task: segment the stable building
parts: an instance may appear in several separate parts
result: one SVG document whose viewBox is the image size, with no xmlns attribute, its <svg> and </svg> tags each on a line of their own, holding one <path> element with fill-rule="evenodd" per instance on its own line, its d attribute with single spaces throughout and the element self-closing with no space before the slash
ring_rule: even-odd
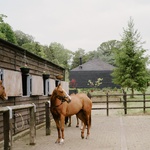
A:
<svg viewBox="0 0 150 150">
<path fill-rule="evenodd" d="M 2 80 L 3 85 L 5 88 L 6 93 L 8 97 L 8 101 L 3 101 L 0 97 L 0 106 L 9 106 L 29 104 L 35 103 L 36 107 L 36 125 L 44 124 L 45 120 L 45 103 L 50 101 L 50 96 L 57 85 L 60 81 L 63 87 L 69 93 L 69 83 L 65 79 L 65 69 L 62 67 L 55 64 L 50 61 L 52 60 L 46 60 L 32 53 L 27 50 L 17 46 L 13 44 L 2 39 L 0 39 L 0 80 Z M 29 116 L 29 112 L 27 109 L 21 110 L 13 111 L 12 120 L 13 124 L 12 129 L 12 136 L 27 129 L 29 129 L 29 123 L 30 119 Z M 4 114 L 0 113 L 0 142 L 4 140 L 3 134 L 4 130 L 3 125 L 3 115 Z M 62 78 L 58 78 L 60 75 Z"/>
</svg>

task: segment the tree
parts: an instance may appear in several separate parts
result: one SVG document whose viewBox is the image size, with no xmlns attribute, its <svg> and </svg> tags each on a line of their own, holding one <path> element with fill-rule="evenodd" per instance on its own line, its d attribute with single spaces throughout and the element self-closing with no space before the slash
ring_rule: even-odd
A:
<svg viewBox="0 0 150 150">
<path fill-rule="evenodd" d="M 100 58 L 96 56 L 98 56 L 98 55 L 97 51 L 93 50 L 94 51 L 90 51 L 87 53 L 85 55 L 86 59 L 85 57 L 86 62 L 93 59 L 94 58 Z"/>
<path fill-rule="evenodd" d="M 7 17 L 7 16 L 3 14 L 0 14 L 0 22 L 4 22 L 4 19 L 2 19 Z"/>
<path fill-rule="evenodd" d="M 124 29 L 123 35 L 122 37 L 121 46 L 115 53 L 115 63 L 116 67 L 113 72 L 112 74 L 114 83 L 117 84 L 121 85 L 122 88 L 130 88 L 132 92 L 132 98 L 134 95 L 134 90 L 142 91 L 143 92 L 145 91 L 147 87 L 147 83 L 149 79 L 148 74 L 148 72 L 146 68 L 146 64 L 148 60 L 148 58 L 143 56 L 145 51 L 142 47 L 142 44 L 140 34 L 136 31 L 138 30 L 134 30 L 134 24 L 132 18 L 130 18 L 127 29 Z"/>
<path fill-rule="evenodd" d="M 14 44 L 18 43 L 16 41 L 16 40 L 14 32 L 9 24 L 5 23 L 3 18 L 6 17 L 8 17 L 2 14 L 0 14 L 0 38 L 4 39 L 5 40 Z"/>
<path fill-rule="evenodd" d="M 19 30 L 17 30 L 13 33 L 15 33 L 16 40 L 18 45 L 21 46 L 24 44 L 29 43 L 33 43 L 34 42 L 34 38 L 30 35 L 26 34 Z"/>
<path fill-rule="evenodd" d="M 21 46 L 23 48 L 39 56 L 43 58 L 46 58 L 44 51 L 44 46 L 41 45 L 37 42 L 32 42 L 30 43 L 26 43 Z"/>
<path fill-rule="evenodd" d="M 73 61 L 72 62 L 71 69 L 72 69 L 80 65 L 80 58 L 82 58 L 82 63 L 81 61 L 82 64 L 88 61 L 86 60 L 89 60 L 89 55 L 85 53 L 85 50 L 80 48 L 78 50 L 74 52 Z"/>
<path fill-rule="evenodd" d="M 120 41 L 114 40 L 109 40 L 111 41 L 103 42 L 97 49 L 97 57 L 103 60 L 103 61 L 107 62 L 112 65 L 114 65 L 114 51 L 120 47 Z"/>
<path fill-rule="evenodd" d="M 70 68 L 69 63 L 70 60 L 72 56 L 72 52 L 70 50 L 63 48 L 65 47 L 61 44 L 56 42 L 52 42 L 54 43 L 51 43 L 49 47 L 47 48 L 49 49 L 45 49 L 46 59 L 47 59 L 52 62 L 65 68 L 68 69 Z"/>
</svg>

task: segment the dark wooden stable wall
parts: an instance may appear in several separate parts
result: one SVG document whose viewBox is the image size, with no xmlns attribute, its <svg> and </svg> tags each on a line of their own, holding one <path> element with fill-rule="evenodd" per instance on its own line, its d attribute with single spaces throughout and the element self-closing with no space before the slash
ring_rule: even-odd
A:
<svg viewBox="0 0 150 150">
<path fill-rule="evenodd" d="M 64 68 L 63 68 L 52 63 L 51 62 L 41 58 L 31 53 L 26 50 L 0 39 L 0 68 L 8 69 L 11 70 L 20 71 L 20 67 L 24 65 L 25 61 L 25 56 L 26 58 L 27 65 L 30 67 L 31 71 L 29 72 L 32 74 L 38 75 L 42 75 L 43 71 L 49 72 L 52 78 L 54 79 L 56 74 L 60 74 L 64 75 Z"/>
<path fill-rule="evenodd" d="M 26 58 L 27 65 L 30 67 L 30 74 L 33 75 L 42 76 L 44 70 L 45 71 L 49 73 L 50 73 L 50 78 L 56 81 L 55 77 L 58 73 L 64 76 L 65 69 L 61 67 L 54 64 L 31 53 L 26 50 L 19 47 L 10 43 L 0 39 L 0 69 L 4 69 L 20 72 L 20 67 L 24 65 L 25 59 Z M 33 103 L 35 104 L 37 109 L 36 116 L 36 125 L 43 123 L 45 120 L 45 102 L 49 100 L 49 96 L 37 95 L 33 95 L 35 96 L 14 96 L 8 97 L 8 101 L 2 101 L 0 98 L 0 105 L 3 106 L 9 106 L 27 104 Z M 28 110 L 17 111 L 13 112 L 12 127 L 13 125 L 13 135 L 17 134 L 17 133 L 27 129 L 29 128 L 29 110 L 27 109 Z M 4 115 L 0 114 L 0 141 L 4 140 L 3 139 L 3 123 L 2 118 L 3 120 L 3 116 Z"/>
</svg>

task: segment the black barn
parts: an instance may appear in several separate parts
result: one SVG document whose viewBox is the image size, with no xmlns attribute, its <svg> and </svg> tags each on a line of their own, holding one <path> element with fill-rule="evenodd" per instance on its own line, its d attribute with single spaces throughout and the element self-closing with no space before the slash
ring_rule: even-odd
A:
<svg viewBox="0 0 150 150">
<path fill-rule="evenodd" d="M 88 88 L 92 87 L 88 85 L 88 80 L 91 80 L 92 82 L 97 81 L 98 78 L 103 78 L 102 85 L 101 83 L 100 88 L 106 88 L 110 87 L 112 88 L 117 87 L 119 86 L 112 83 L 112 78 L 111 74 L 114 68 L 115 67 L 99 59 L 93 59 L 83 64 L 80 64 L 79 66 L 75 68 L 70 71 L 70 88 L 74 87 L 79 88 Z M 80 63 L 82 62 L 81 60 Z"/>
</svg>

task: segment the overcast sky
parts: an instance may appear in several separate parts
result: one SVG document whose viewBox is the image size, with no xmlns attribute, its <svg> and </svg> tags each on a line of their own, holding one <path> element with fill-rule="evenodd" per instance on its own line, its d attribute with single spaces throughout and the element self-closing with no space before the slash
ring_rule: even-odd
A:
<svg viewBox="0 0 150 150">
<path fill-rule="evenodd" d="M 25 33 L 33 36 L 39 43 L 48 45 L 52 42 L 57 42 L 61 44 L 66 48 L 70 50 L 75 51 L 81 48 L 88 52 L 88 51 L 97 50 L 97 47 L 102 43 L 111 40 L 121 40 L 121 36 L 123 33 L 123 28 L 127 28 L 127 24 L 131 16 L 134 21 L 134 29 L 137 29 L 143 39 L 141 40 L 147 42 L 143 46 L 143 48 L 150 50 L 150 0 L 0 0 L 0 14 L 4 14 L 8 16 L 4 21 L 8 23 L 14 30 L 20 30 Z"/>
</svg>

